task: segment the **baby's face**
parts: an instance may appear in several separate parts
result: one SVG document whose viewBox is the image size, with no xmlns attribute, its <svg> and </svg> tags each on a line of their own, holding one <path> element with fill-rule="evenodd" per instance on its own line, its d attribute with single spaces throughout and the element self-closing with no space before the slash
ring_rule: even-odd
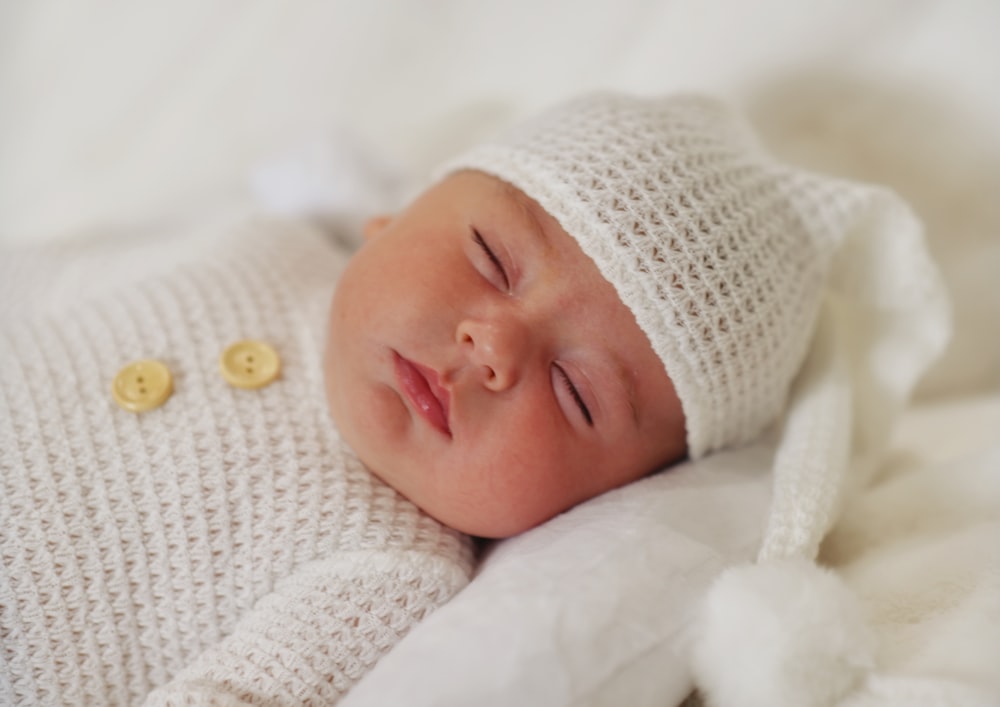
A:
<svg viewBox="0 0 1000 707">
<path fill-rule="evenodd" d="M 539 205 L 505 183 L 481 173 L 463 172 L 451 176 L 422 194 L 403 213 L 368 223 L 365 243 L 342 275 L 332 303 L 326 357 L 326 388 L 333 416 L 345 440 L 373 472 L 439 521 L 472 535 L 501 538 L 523 531 L 578 503 L 633 480 L 684 455 L 685 429 L 680 404 L 664 368 L 631 314 L 577 243 Z"/>
</svg>

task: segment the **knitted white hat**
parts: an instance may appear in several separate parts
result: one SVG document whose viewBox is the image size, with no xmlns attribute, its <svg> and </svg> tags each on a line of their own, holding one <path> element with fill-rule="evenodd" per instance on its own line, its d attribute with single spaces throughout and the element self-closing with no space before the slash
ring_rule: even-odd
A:
<svg viewBox="0 0 1000 707">
<path fill-rule="evenodd" d="M 928 275 L 931 291 L 938 282 L 922 251 L 920 226 L 903 203 L 887 191 L 810 174 L 778 163 L 760 148 L 747 124 L 716 100 L 688 95 L 650 99 L 602 92 L 565 103 L 446 164 L 444 171 L 475 169 L 505 180 L 535 200 L 578 242 L 633 313 L 672 380 L 685 413 L 689 456 L 697 458 L 715 449 L 752 440 L 779 415 L 810 348 L 836 263 L 849 243 L 876 227 L 917 247 L 918 255 L 904 255 Z M 776 464 L 775 499 L 763 553 L 814 555 L 837 501 L 849 455 L 852 423 L 874 425 L 873 438 L 887 426 L 871 418 L 853 419 L 847 382 L 836 380 L 833 393 L 805 405 L 814 409 L 788 428 Z M 927 354 L 893 374 L 887 398 L 899 402 L 939 342 L 932 337 Z M 821 357 L 823 372 L 842 371 L 839 355 Z M 889 283 L 876 294 L 894 306 L 898 294 Z M 875 405 L 882 417 L 893 406 L 883 401 Z M 874 344 L 867 339 L 858 344 L 864 352 Z"/>
</svg>

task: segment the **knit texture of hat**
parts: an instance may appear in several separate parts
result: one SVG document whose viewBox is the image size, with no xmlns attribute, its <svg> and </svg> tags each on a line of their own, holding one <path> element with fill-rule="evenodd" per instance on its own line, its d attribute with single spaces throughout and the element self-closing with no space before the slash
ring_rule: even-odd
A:
<svg viewBox="0 0 1000 707">
<path fill-rule="evenodd" d="M 445 165 L 441 173 L 471 168 L 500 178 L 535 200 L 575 239 L 633 313 L 672 380 L 685 414 L 688 451 L 691 458 L 753 439 L 781 415 L 774 467 L 774 496 L 759 557 L 816 556 L 820 542 L 833 523 L 855 471 L 884 450 L 892 424 L 922 372 L 943 347 L 948 335 L 947 297 L 924 243 L 922 225 L 907 205 L 886 188 L 822 176 L 779 163 L 759 146 L 748 124 L 719 101 L 693 94 L 648 98 L 601 92 L 561 104 L 495 140 L 475 147 Z"/>
<path fill-rule="evenodd" d="M 750 130 L 716 100 L 686 94 L 654 100 L 602 92 L 566 103 L 520 126 L 497 141 L 478 146 L 448 165 L 450 169 L 469 168 L 489 173 L 513 185 L 538 202 L 577 241 L 632 312 L 663 363 L 681 401 L 686 420 L 688 451 L 692 459 L 723 447 L 751 440 L 777 416 L 813 333 L 826 270 L 847 205 L 834 186 L 780 166 L 759 149 Z"/>
</svg>

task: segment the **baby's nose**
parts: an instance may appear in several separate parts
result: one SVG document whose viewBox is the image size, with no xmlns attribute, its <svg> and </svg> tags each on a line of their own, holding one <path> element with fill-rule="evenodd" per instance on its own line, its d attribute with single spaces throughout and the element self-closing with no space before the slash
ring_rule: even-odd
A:
<svg viewBox="0 0 1000 707">
<path fill-rule="evenodd" d="M 496 392 L 505 390 L 517 383 L 530 341 L 528 327 L 513 317 L 485 320 L 466 319 L 459 324 L 456 339 L 466 352 L 471 363 L 482 372 L 484 386 Z"/>
</svg>

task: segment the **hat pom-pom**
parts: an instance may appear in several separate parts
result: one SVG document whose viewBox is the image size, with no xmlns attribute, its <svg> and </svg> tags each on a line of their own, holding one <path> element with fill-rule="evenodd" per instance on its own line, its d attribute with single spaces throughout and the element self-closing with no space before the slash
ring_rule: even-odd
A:
<svg viewBox="0 0 1000 707">
<path fill-rule="evenodd" d="M 774 707 L 782 704 L 803 707 L 832 705 L 857 688 L 874 667 L 875 638 L 866 624 L 858 600 L 834 574 L 804 560 L 781 560 L 730 569 L 719 577 L 705 599 L 693 639 L 692 653 L 695 681 L 710 705 L 717 707 Z"/>
</svg>

